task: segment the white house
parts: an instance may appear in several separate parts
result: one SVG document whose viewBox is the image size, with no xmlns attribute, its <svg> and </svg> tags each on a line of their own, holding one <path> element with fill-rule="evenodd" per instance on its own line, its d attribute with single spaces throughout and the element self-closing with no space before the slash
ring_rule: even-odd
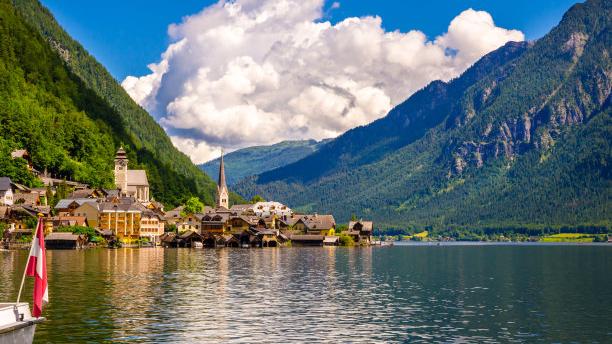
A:
<svg viewBox="0 0 612 344">
<path fill-rule="evenodd" d="M 281 218 L 285 216 L 289 217 L 291 215 L 292 211 L 289 207 L 279 202 L 270 201 L 268 202 L 258 202 L 254 204 L 252 208 L 255 214 L 259 217 L 267 217 L 272 215 L 276 215 L 276 216 Z"/>
<path fill-rule="evenodd" d="M 9 205 L 7 206 L 13 205 L 13 197 L 14 197 L 10 178 L 6 177 L 0 177 L 0 205 Z"/>
</svg>

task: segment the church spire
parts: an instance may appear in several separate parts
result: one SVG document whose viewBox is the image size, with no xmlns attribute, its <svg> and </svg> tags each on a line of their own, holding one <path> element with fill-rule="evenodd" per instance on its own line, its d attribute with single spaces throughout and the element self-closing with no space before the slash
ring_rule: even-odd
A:
<svg viewBox="0 0 612 344">
<path fill-rule="evenodd" d="M 220 164 L 219 173 L 218 186 L 221 188 L 227 188 L 226 183 L 224 166 L 223 151 L 221 153 Z"/>
<path fill-rule="evenodd" d="M 217 203 L 217 207 L 229 208 L 229 194 L 226 182 L 224 165 L 223 152 L 221 154 L 219 172 L 219 177 L 218 182 L 216 199 Z"/>
</svg>

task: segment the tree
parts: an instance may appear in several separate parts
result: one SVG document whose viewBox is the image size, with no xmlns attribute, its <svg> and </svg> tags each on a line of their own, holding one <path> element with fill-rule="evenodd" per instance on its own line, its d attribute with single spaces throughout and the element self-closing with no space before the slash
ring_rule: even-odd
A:
<svg viewBox="0 0 612 344">
<path fill-rule="evenodd" d="M 201 212 L 204 206 L 200 199 L 196 197 L 193 197 L 189 198 L 184 207 L 183 212 L 186 214 L 193 214 Z"/>
<path fill-rule="evenodd" d="M 259 195 L 255 195 L 251 200 L 251 203 L 254 204 L 260 202 L 264 202 L 266 201 L 263 197 Z"/>
</svg>

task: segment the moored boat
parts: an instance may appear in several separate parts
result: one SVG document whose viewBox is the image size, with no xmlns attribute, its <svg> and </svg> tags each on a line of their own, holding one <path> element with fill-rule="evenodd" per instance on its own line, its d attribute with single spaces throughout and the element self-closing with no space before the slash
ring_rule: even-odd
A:
<svg viewBox="0 0 612 344">
<path fill-rule="evenodd" d="M 31 314 L 28 303 L 0 303 L 0 343 L 5 344 L 32 343 L 34 336 L 36 324 L 44 321 L 44 317 L 35 318 Z"/>
</svg>

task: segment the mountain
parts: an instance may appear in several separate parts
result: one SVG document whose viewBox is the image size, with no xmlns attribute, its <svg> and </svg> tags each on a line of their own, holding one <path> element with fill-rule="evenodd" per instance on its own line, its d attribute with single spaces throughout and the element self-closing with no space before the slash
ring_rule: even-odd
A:
<svg viewBox="0 0 612 344">
<path fill-rule="evenodd" d="M 457 78 L 448 82 L 434 81 L 389 112 L 387 116 L 372 123 L 349 131 L 323 146 L 317 152 L 294 163 L 247 179 L 233 188 L 246 197 L 257 194 L 286 203 L 294 208 L 306 211 L 331 212 L 342 222 L 352 215 L 374 219 L 380 228 L 409 230 L 425 229 L 516 230 L 568 227 L 611 227 L 611 137 L 610 101 L 612 66 L 609 53 L 612 45 L 611 6 L 609 1 L 591 0 L 572 6 L 555 29 L 534 43 L 509 43 L 485 56 Z"/>
<path fill-rule="evenodd" d="M 127 148 L 131 168 L 146 168 L 152 193 L 156 199 L 170 206 L 178 204 L 191 196 L 198 196 L 209 204 L 213 203 L 216 184 L 174 147 L 164 131 L 147 112 L 134 102 L 102 65 L 60 27 L 48 10 L 35 0 L 1 0 L 1 6 L 2 78 L 0 106 L 1 154 L 5 171 L 10 168 L 7 153 L 9 149 L 26 148 L 31 154 L 35 167 L 69 179 L 82 181 L 95 186 L 112 186 L 112 167 L 115 150 L 122 144 Z"/>
<path fill-rule="evenodd" d="M 255 146 L 237 150 L 224 156 L 224 161 L 227 177 L 228 184 L 232 185 L 246 177 L 262 173 L 297 161 L 315 152 L 330 139 L 320 141 L 312 140 L 306 140 L 284 141 L 276 144 L 265 146 Z M 213 179 L 217 177 L 220 161 L 220 157 L 198 166 Z"/>
</svg>

